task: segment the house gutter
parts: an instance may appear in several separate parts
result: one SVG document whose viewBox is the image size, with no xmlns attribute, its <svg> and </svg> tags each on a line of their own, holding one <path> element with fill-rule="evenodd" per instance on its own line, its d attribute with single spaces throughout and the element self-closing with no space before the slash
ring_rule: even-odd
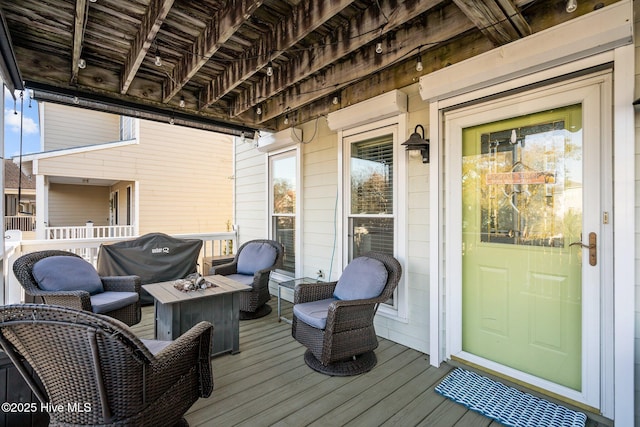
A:
<svg viewBox="0 0 640 427">
<path fill-rule="evenodd" d="M 22 77 L 17 64 L 10 37 L 4 15 L 0 9 L 0 19 L 1 23 L 0 28 L 0 76 L 15 100 L 14 90 L 23 90 L 24 88 Z"/>
</svg>

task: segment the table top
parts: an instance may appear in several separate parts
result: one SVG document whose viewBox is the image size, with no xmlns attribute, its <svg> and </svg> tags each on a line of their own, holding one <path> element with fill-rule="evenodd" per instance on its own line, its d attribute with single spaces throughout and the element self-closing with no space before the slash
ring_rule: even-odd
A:
<svg viewBox="0 0 640 427">
<path fill-rule="evenodd" d="M 241 283 L 220 275 L 214 275 L 212 276 L 204 276 L 205 279 L 217 286 L 215 286 L 201 290 L 185 292 L 179 290 L 174 287 L 174 281 L 161 282 L 143 285 L 142 288 L 148 292 L 159 302 L 163 304 L 169 304 L 194 299 L 213 296 L 222 294 L 246 291 L 252 289 L 252 287 Z"/>
<path fill-rule="evenodd" d="M 294 289 L 297 284 L 314 283 L 322 282 L 320 280 L 311 278 L 309 277 L 304 277 L 302 278 L 298 278 L 278 283 L 278 285 L 289 289 Z"/>
</svg>

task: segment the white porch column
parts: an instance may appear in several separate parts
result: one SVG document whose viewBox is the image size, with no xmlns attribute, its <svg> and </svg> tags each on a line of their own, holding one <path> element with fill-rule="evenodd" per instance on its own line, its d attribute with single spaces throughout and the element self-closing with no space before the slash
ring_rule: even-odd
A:
<svg viewBox="0 0 640 427">
<path fill-rule="evenodd" d="M 48 224 L 48 193 L 49 187 L 44 175 L 35 174 L 36 182 L 36 239 L 45 239 L 45 228 Z M 34 166 L 34 173 L 36 168 Z"/>
</svg>

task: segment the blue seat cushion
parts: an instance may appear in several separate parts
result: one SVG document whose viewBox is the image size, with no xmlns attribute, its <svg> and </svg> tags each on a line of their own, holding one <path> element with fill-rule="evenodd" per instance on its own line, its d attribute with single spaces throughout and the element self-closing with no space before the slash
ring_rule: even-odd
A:
<svg viewBox="0 0 640 427">
<path fill-rule="evenodd" d="M 310 326 L 323 330 L 325 330 L 329 306 L 337 299 L 333 298 L 330 298 L 328 299 L 318 300 L 294 305 L 293 312 L 297 319 L 305 323 Z"/>
<path fill-rule="evenodd" d="M 388 277 L 388 273 L 386 268 L 383 263 L 376 259 L 364 256 L 356 258 L 350 262 L 343 272 L 337 283 L 333 294 L 335 298 L 342 300 L 347 300 L 368 299 L 378 297 L 384 288 Z"/>
<path fill-rule="evenodd" d="M 253 284 L 254 277 L 253 275 L 237 274 L 232 274 L 225 276 L 225 277 L 250 286 Z"/>
<path fill-rule="evenodd" d="M 104 291 L 102 282 L 95 268 L 89 263 L 83 259 L 73 256 L 51 256 L 38 261 L 34 265 L 32 269 L 32 273 L 40 289 L 48 291 L 68 291 L 83 290 L 88 292 L 92 295 L 100 293 Z"/>
<path fill-rule="evenodd" d="M 243 274 L 254 275 L 256 271 L 266 269 L 274 265 L 277 257 L 277 251 L 275 247 L 268 243 L 255 242 L 247 244 L 238 255 L 237 270 L 238 273 Z"/>
<path fill-rule="evenodd" d="M 102 293 L 93 295 L 90 298 L 93 313 L 102 314 L 107 313 L 127 306 L 137 302 L 139 297 L 138 292 L 123 292 L 107 291 Z"/>
</svg>

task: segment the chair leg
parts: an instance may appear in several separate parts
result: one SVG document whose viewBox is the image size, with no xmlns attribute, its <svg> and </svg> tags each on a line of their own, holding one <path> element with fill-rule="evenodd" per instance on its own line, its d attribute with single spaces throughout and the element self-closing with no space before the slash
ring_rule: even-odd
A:
<svg viewBox="0 0 640 427">
<path fill-rule="evenodd" d="M 305 363 L 312 369 L 323 374 L 333 376 L 349 376 L 358 375 L 370 371 L 377 363 L 377 359 L 373 351 L 369 351 L 347 360 L 330 363 L 327 365 L 323 365 L 313 354 L 310 350 L 307 350 L 304 357 Z"/>
</svg>

